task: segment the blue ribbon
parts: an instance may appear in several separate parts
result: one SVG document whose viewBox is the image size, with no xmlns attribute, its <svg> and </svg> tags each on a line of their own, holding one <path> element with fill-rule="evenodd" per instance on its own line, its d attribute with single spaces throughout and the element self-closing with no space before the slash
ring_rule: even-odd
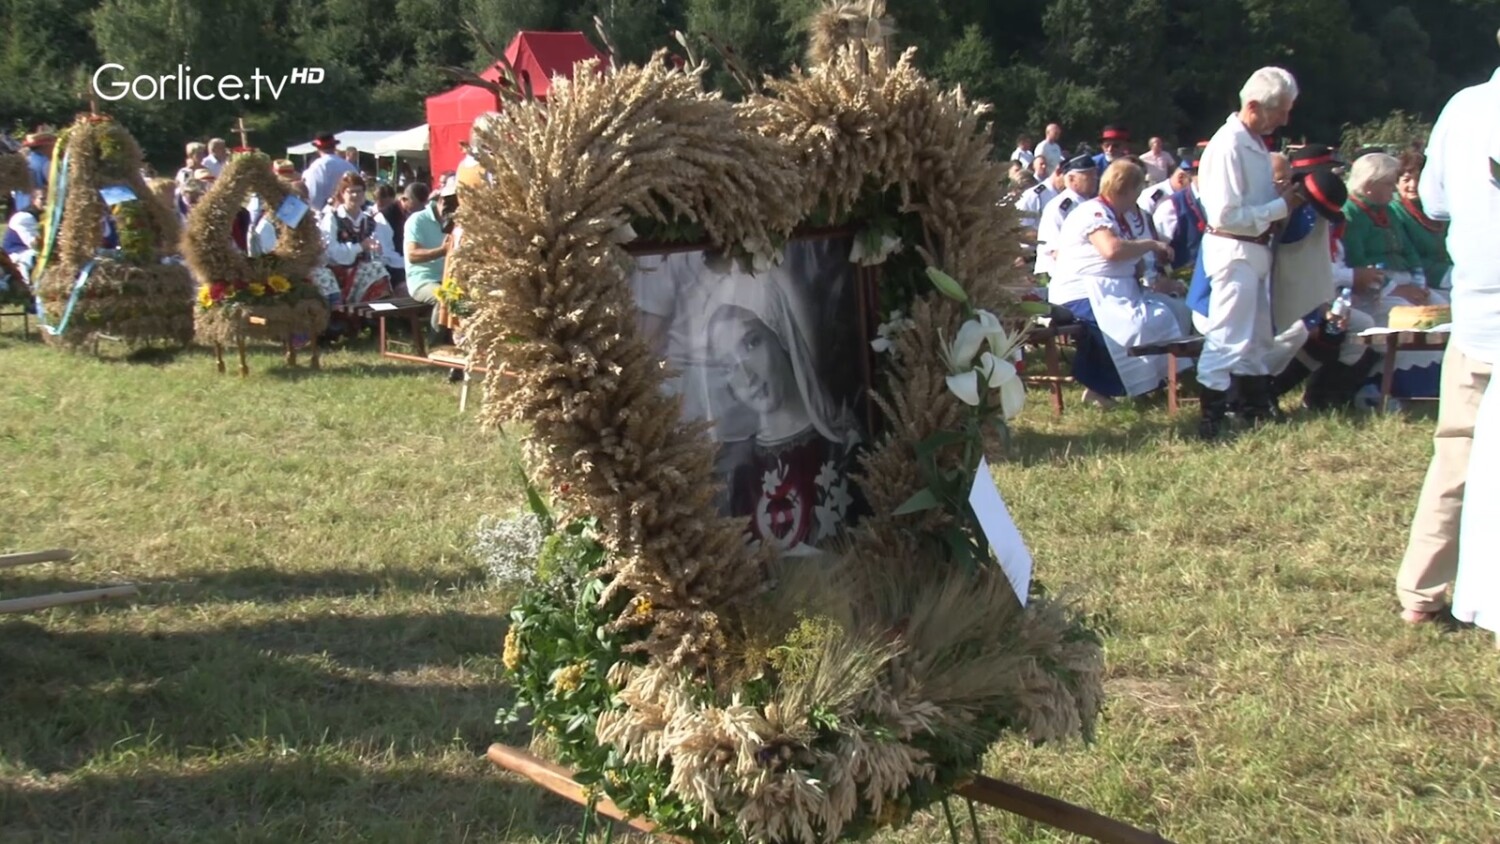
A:
<svg viewBox="0 0 1500 844">
<path fill-rule="evenodd" d="M 37 316 L 42 329 L 52 336 L 59 336 L 65 331 L 78 300 L 98 261 L 90 260 L 82 269 L 74 283 L 70 296 L 58 326 L 54 328 L 48 325 L 46 321 L 45 311 L 40 296 L 37 297 Z"/>
</svg>

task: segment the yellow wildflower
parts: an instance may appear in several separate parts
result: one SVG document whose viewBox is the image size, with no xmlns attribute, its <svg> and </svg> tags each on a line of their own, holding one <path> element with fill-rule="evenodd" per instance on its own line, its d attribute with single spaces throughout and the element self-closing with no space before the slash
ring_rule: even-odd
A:
<svg viewBox="0 0 1500 844">
<path fill-rule="evenodd" d="M 516 628 L 511 627 L 505 635 L 502 662 L 507 670 L 515 671 L 520 664 L 522 657 L 522 652 Z"/>
<path fill-rule="evenodd" d="M 286 277 L 279 275 L 272 275 L 267 280 L 267 286 L 274 292 L 279 294 L 287 292 L 291 288 L 291 284 Z"/>
<path fill-rule="evenodd" d="M 256 297 L 260 297 L 264 295 L 266 291 L 266 285 L 259 283 L 253 282 L 248 285 L 248 289 L 252 296 Z"/>
<path fill-rule="evenodd" d="M 638 618 L 646 618 L 650 616 L 653 610 L 652 602 L 645 596 L 638 598 L 636 606 L 634 610 L 634 616 Z"/>
<path fill-rule="evenodd" d="M 200 306 L 206 309 L 212 307 L 214 303 L 208 285 L 203 285 L 199 287 L 198 302 Z"/>
<path fill-rule="evenodd" d="M 561 670 L 556 674 L 553 684 L 554 691 L 560 694 L 573 691 L 579 687 L 584 676 L 586 666 L 582 663 L 577 663 Z"/>
</svg>

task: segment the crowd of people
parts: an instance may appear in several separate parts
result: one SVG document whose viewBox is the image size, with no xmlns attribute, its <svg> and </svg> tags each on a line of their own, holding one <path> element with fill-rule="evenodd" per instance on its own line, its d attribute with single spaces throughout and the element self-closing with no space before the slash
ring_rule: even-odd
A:
<svg viewBox="0 0 1500 844">
<path fill-rule="evenodd" d="M 1235 419 L 1256 422 L 1281 418 L 1279 398 L 1302 386 L 1305 407 L 1375 406 L 1378 349 L 1349 342 L 1348 335 L 1386 324 L 1395 306 L 1446 304 L 1452 263 L 1444 247 L 1445 224 L 1426 215 L 1417 189 L 1426 162 L 1421 138 L 1396 157 L 1382 150 L 1363 151 L 1350 163 L 1325 144 L 1305 143 L 1274 152 L 1272 136 L 1285 125 L 1297 93 L 1295 80 L 1283 70 L 1268 67 L 1251 76 L 1241 92 L 1241 107 L 1210 140 L 1169 153 L 1162 137 L 1150 137 L 1147 152 L 1131 154 L 1129 133 L 1121 126 L 1105 126 L 1095 154 L 1087 144 L 1070 156 L 1062 149 L 1062 126 L 1050 124 L 1041 145 L 1023 134 L 1010 158 L 1010 197 L 1026 233 L 1027 265 L 1054 307 L 1054 319 L 1084 323 L 1072 373 L 1085 388 L 1085 401 L 1104 406 L 1159 389 L 1165 383 L 1166 356 L 1131 357 L 1130 348 L 1202 335 L 1206 339 L 1196 375 L 1205 393 L 1201 434 L 1214 439 Z M 1440 354 L 1398 352 L 1394 395 L 1427 398 L 1437 396 Z M 1211 284 L 1227 265 L 1266 281 L 1244 302 L 1230 286 Z M 1352 307 L 1332 313 L 1344 290 Z"/>
<path fill-rule="evenodd" d="M 318 154 L 302 172 L 288 159 L 275 160 L 272 172 L 288 193 L 301 199 L 315 216 L 324 243 L 323 261 L 310 277 L 332 305 L 364 303 L 400 294 L 435 303 L 446 255 L 450 248 L 457 201 L 457 176 L 448 173 L 437 190 L 417 179 L 409 166 L 397 169 L 400 192 L 390 182 L 375 183 L 369 173 L 360 170 L 358 149 L 340 146 L 332 134 L 322 133 L 312 142 Z M 9 196 L 3 250 L 16 281 L 28 287 L 40 250 L 50 162 L 57 136 L 41 128 L 22 139 L 35 188 Z M 222 174 L 231 154 L 222 138 L 205 143 L 194 141 L 186 144 L 184 164 L 172 179 L 142 173 L 157 198 L 177 210 L 184 224 Z M 277 209 L 254 195 L 247 196 L 233 223 L 233 246 L 252 257 L 270 253 L 277 247 Z M 107 249 L 119 246 L 110 218 L 105 219 L 102 246 Z M 329 339 L 350 328 L 339 318 L 330 325 Z M 443 332 L 434 319 L 432 340 L 441 342 Z"/>
</svg>

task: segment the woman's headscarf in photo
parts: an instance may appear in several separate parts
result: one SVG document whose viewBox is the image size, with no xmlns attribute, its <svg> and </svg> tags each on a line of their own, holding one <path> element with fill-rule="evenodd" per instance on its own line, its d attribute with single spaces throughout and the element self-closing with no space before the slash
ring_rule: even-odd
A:
<svg viewBox="0 0 1500 844">
<path fill-rule="evenodd" d="M 850 448 L 861 441 L 857 418 L 848 407 L 838 402 L 820 379 L 821 365 L 815 340 L 819 335 L 808 304 L 793 285 L 787 263 L 753 275 L 736 268 L 709 283 L 716 287 L 707 300 L 701 321 L 702 359 L 710 360 L 713 354 L 711 334 L 716 315 L 726 308 L 739 308 L 754 315 L 777 337 L 790 360 L 795 381 L 813 426 L 827 440 Z M 723 432 L 746 428 L 724 417 L 753 413 L 731 396 L 721 367 L 704 370 L 702 388 L 707 394 L 710 417 Z"/>
</svg>

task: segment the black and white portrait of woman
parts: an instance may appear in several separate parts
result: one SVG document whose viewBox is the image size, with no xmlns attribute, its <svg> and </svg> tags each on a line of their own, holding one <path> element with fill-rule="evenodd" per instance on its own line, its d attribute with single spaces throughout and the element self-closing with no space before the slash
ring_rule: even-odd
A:
<svg viewBox="0 0 1500 844">
<path fill-rule="evenodd" d="M 857 514 L 860 499 L 849 478 L 860 447 L 869 438 L 864 426 L 865 379 L 855 271 L 848 261 L 848 239 L 790 241 L 780 264 L 754 273 L 738 265 L 708 264 L 702 252 L 639 258 L 633 281 L 640 313 L 639 324 L 648 342 L 668 365 L 667 392 L 681 398 L 684 418 L 711 421 L 719 448 L 715 467 L 724 486 L 721 511 L 748 519 L 747 533 L 752 542 L 770 542 L 787 554 L 811 553 Z"/>
</svg>

